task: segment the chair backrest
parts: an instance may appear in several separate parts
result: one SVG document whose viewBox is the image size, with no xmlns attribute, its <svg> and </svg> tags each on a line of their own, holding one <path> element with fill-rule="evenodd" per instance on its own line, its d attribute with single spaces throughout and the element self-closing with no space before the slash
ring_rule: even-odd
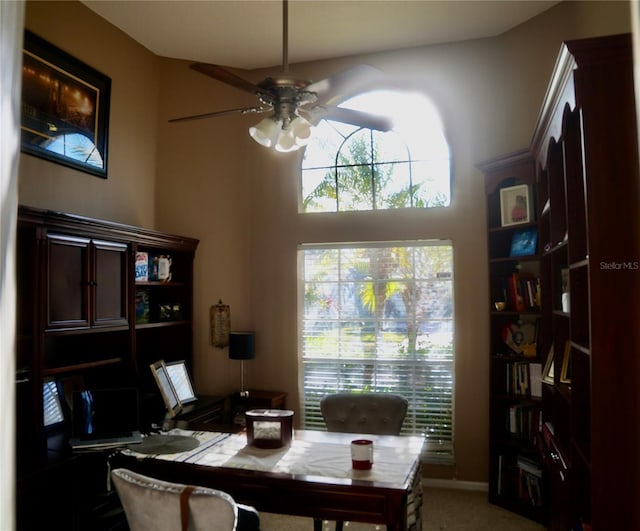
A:
<svg viewBox="0 0 640 531">
<path fill-rule="evenodd" d="M 182 529 L 192 531 L 232 531 L 236 529 L 238 509 L 232 497 L 221 491 L 203 487 L 195 487 L 163 481 L 145 476 L 123 468 L 112 470 L 111 476 L 126 515 L 130 531 L 178 531 Z M 183 519 L 188 514 L 188 528 Z"/>
<path fill-rule="evenodd" d="M 350 433 L 363 433 L 383 435 L 399 435 L 408 407 L 408 401 L 403 396 L 385 393 L 337 393 L 323 397 L 320 404 L 321 412 L 325 421 L 328 431 L 334 431 Z"/>
</svg>

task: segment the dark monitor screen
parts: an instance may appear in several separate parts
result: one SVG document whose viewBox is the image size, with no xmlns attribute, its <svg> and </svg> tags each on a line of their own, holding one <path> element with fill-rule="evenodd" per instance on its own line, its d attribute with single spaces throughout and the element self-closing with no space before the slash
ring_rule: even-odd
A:
<svg viewBox="0 0 640 531">
<path fill-rule="evenodd" d="M 73 392 L 73 419 L 72 428 L 74 437 L 105 437 L 124 432 L 131 432 L 139 430 L 138 392 L 136 388 L 119 388 L 115 389 L 97 389 L 78 391 Z"/>
</svg>

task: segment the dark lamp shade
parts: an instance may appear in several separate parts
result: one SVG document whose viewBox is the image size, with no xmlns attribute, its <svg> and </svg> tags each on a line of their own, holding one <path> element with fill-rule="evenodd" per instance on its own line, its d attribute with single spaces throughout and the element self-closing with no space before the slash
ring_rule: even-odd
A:
<svg viewBox="0 0 640 531">
<path fill-rule="evenodd" d="M 229 337 L 229 359 L 239 360 L 252 359 L 255 357 L 255 332 L 230 332 Z"/>
</svg>

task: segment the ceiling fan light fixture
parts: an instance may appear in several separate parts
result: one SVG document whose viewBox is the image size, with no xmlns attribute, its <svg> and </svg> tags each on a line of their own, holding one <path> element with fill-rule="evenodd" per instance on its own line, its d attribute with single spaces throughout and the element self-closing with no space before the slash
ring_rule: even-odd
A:
<svg viewBox="0 0 640 531">
<path fill-rule="evenodd" d="M 274 146 L 278 140 L 282 130 L 282 120 L 272 116 L 262 120 L 257 124 L 249 128 L 249 134 L 256 142 L 265 147 L 269 148 Z"/>
<path fill-rule="evenodd" d="M 286 129 L 283 129 L 278 138 L 278 142 L 275 146 L 275 149 L 280 152 L 285 152 L 283 153 L 294 151 L 301 147 L 296 143 L 296 139 L 293 133 L 290 128 Z"/>
<path fill-rule="evenodd" d="M 357 66 L 315 83 L 289 73 L 288 54 L 288 0 L 282 0 L 283 8 L 283 53 L 282 72 L 278 75 L 268 77 L 257 84 L 249 81 L 218 65 L 199 63 L 191 64 L 190 68 L 221 82 L 251 94 L 259 100 L 260 106 L 232 109 L 189 116 L 168 120 L 174 122 L 221 116 L 231 113 L 242 113 L 274 111 L 272 115 L 249 128 L 249 134 L 256 142 L 265 147 L 275 149 L 280 152 L 292 152 L 308 144 L 312 137 L 314 128 L 308 120 L 302 117 L 299 113 L 306 115 L 315 123 L 324 118 L 365 128 L 387 131 L 392 127 L 387 119 L 361 112 L 335 106 L 329 102 L 340 100 L 344 96 L 368 89 L 376 82 L 382 79 L 379 71 L 372 67 L 364 65 Z"/>
<path fill-rule="evenodd" d="M 308 144 L 311 139 L 313 134 L 314 128 L 310 122 L 301 116 L 297 116 L 291 123 L 289 127 L 294 137 L 295 137 L 295 141 L 298 146 L 304 146 Z"/>
</svg>

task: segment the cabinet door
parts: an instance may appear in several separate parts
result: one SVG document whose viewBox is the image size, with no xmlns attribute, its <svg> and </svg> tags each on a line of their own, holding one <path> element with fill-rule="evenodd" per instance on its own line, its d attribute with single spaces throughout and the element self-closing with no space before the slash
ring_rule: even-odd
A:
<svg viewBox="0 0 640 531">
<path fill-rule="evenodd" d="M 127 325 L 128 321 L 127 289 L 128 283 L 127 266 L 128 248 L 125 244 L 94 240 L 92 244 L 93 252 L 93 279 L 90 283 L 92 295 L 92 326 L 110 326 Z"/>
<path fill-rule="evenodd" d="M 47 237 L 47 272 L 46 325 L 47 329 L 66 328 L 88 328 L 90 323 L 89 310 L 89 280 L 88 276 L 89 268 L 89 251 L 90 239 L 50 234 Z"/>
<path fill-rule="evenodd" d="M 128 246 L 123 244 L 62 235 L 48 234 L 47 239 L 48 255 L 47 272 L 47 300 L 46 317 L 47 329 L 79 329 L 91 327 L 124 326 L 128 324 L 127 281 Z"/>
</svg>

